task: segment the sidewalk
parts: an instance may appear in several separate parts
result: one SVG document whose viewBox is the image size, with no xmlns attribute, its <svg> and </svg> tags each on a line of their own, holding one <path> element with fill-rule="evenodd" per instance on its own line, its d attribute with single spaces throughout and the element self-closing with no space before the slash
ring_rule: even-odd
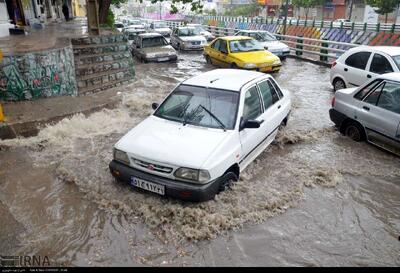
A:
<svg viewBox="0 0 400 273">
<path fill-rule="evenodd" d="M 89 114 L 105 108 L 114 108 L 121 100 L 121 96 L 117 96 L 118 88 L 113 88 L 108 90 L 84 96 L 79 96 L 75 97 L 67 96 L 40 99 L 32 101 L 10 102 L 2 103 L 5 118 L 5 122 L 0 122 L 0 139 L 6 139 L 15 138 L 19 136 L 27 137 L 36 135 L 43 125 L 56 122 L 64 118 L 78 113 Z"/>
</svg>

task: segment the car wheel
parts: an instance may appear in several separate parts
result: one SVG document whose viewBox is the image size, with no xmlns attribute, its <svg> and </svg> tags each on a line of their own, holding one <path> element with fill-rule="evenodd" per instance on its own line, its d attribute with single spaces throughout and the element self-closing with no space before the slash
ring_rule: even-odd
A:
<svg viewBox="0 0 400 273">
<path fill-rule="evenodd" d="M 183 49 L 179 43 L 178 45 L 178 49 L 179 51 L 183 51 Z"/>
<path fill-rule="evenodd" d="M 208 64 L 212 64 L 210 56 L 206 55 L 205 60 L 206 58 L 206 63 Z"/>
<path fill-rule="evenodd" d="M 366 139 L 365 130 L 359 123 L 351 121 L 347 123 L 346 122 L 344 130 L 344 134 L 349 137 L 353 140 L 357 142 L 360 142 Z"/>
<path fill-rule="evenodd" d="M 286 60 L 286 56 L 283 56 L 280 58 L 281 60 L 282 61 Z"/>
<path fill-rule="evenodd" d="M 346 88 L 346 84 L 345 83 L 342 79 L 338 78 L 336 78 L 333 83 L 334 91 L 336 92 L 337 90 L 344 89 Z"/>
<path fill-rule="evenodd" d="M 230 68 L 234 69 L 238 69 L 238 66 L 234 63 L 233 62 L 230 66 Z"/>
<path fill-rule="evenodd" d="M 233 183 L 238 180 L 238 178 L 235 173 L 231 172 L 227 172 L 222 178 L 219 186 L 218 193 L 219 193 L 226 190 L 226 189 L 230 188 Z"/>
</svg>

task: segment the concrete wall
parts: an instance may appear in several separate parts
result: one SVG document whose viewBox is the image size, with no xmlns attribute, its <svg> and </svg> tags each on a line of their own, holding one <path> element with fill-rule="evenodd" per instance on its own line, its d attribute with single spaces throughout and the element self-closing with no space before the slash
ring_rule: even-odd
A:
<svg viewBox="0 0 400 273">
<path fill-rule="evenodd" d="M 75 67 L 72 46 L 43 51 L 17 54 L 9 56 L 4 56 L 3 60 L 0 64 L 0 100 L 11 101 L 15 101 L 28 100 L 47 97 L 69 95 L 77 95 L 77 87 L 75 75 Z"/>
</svg>

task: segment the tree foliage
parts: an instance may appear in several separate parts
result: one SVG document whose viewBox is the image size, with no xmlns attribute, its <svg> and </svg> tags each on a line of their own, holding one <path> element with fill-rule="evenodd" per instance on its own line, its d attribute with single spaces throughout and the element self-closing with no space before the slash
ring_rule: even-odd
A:
<svg viewBox="0 0 400 273">
<path fill-rule="evenodd" d="M 365 0 L 365 3 L 370 6 L 374 8 L 375 8 L 375 12 L 379 14 L 384 15 L 392 12 L 396 9 L 400 2 L 400 0 Z"/>
<path fill-rule="evenodd" d="M 400 3 L 400 0 L 365 0 L 365 3 L 370 6 L 374 8 L 375 12 L 381 15 L 386 15 L 385 18 L 385 23 L 387 23 L 388 14 L 392 12 L 397 8 Z"/>
</svg>

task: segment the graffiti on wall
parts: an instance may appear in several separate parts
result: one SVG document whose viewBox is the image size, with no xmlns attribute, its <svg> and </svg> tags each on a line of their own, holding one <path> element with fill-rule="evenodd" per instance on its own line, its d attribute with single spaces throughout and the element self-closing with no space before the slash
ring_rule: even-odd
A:
<svg viewBox="0 0 400 273">
<path fill-rule="evenodd" d="M 39 98 L 66 95 L 76 95 L 77 91 L 76 84 L 72 50 L 65 47 L 64 49 L 54 50 L 50 52 L 30 53 L 20 56 L 13 56 L 7 57 L 8 59 L 4 61 L 0 67 L 0 100 L 10 100 L 14 101 L 35 99 Z"/>
</svg>

